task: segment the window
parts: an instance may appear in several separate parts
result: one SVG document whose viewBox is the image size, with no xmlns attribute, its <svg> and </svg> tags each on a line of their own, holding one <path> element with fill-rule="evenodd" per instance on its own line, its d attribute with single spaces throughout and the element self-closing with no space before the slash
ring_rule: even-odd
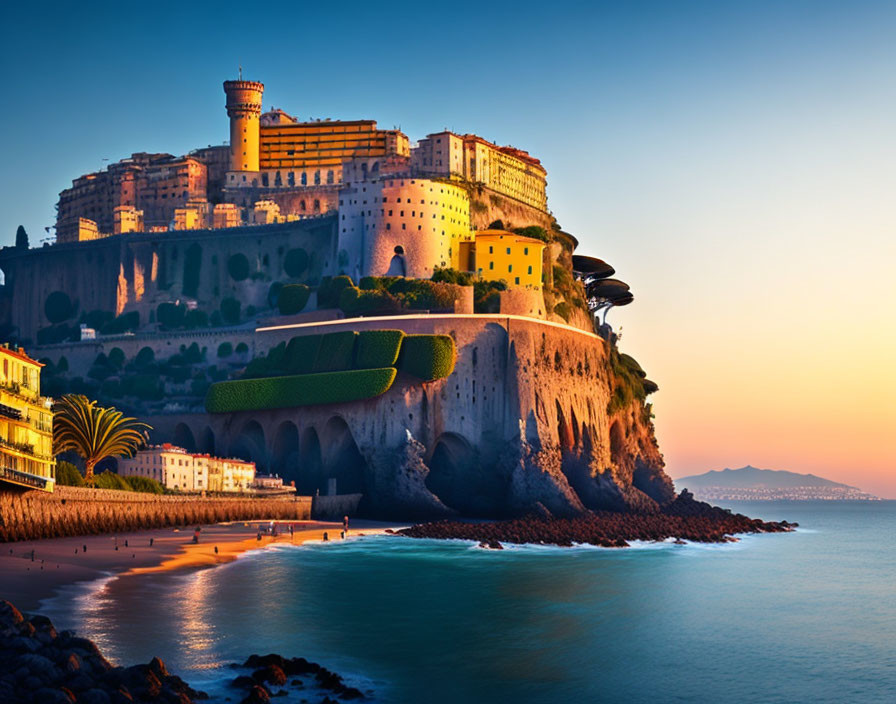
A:
<svg viewBox="0 0 896 704">
<path fill-rule="evenodd" d="M 520 278 L 519 277 L 515 277 L 515 282 L 518 286 L 520 282 Z"/>
<path fill-rule="evenodd" d="M 506 248 L 506 252 L 509 256 L 511 253 L 511 248 L 509 247 Z"/>
<path fill-rule="evenodd" d="M 524 250 L 524 255 L 528 255 L 529 254 L 529 250 L 528 247 L 525 247 Z"/>
<path fill-rule="evenodd" d="M 489 263 L 489 269 L 492 270 L 494 269 L 494 263 L 493 261 Z"/>
<path fill-rule="evenodd" d="M 530 276 L 533 272 L 532 265 L 528 266 L 528 274 L 530 274 Z"/>
<path fill-rule="evenodd" d="M 512 272 L 512 264 L 510 265 L 508 265 L 508 273 Z"/>
<path fill-rule="evenodd" d="M 387 230 L 391 230 L 391 223 L 386 223 L 386 228 Z"/>
<path fill-rule="evenodd" d="M 489 246 L 489 254 L 493 254 L 493 246 Z"/>
</svg>

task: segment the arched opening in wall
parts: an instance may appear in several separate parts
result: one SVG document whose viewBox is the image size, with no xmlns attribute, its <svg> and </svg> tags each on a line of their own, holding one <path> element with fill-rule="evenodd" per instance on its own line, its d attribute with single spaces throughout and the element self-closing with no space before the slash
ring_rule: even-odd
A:
<svg viewBox="0 0 896 704">
<path fill-rule="evenodd" d="M 266 473 L 268 468 L 267 455 L 264 432 L 260 424 L 254 420 L 249 420 L 242 428 L 240 432 L 231 442 L 229 451 L 231 456 L 248 461 L 255 462 L 258 473 Z"/>
<path fill-rule="evenodd" d="M 345 420 L 337 416 L 327 422 L 324 432 L 323 454 L 325 458 L 323 472 L 326 492 L 322 488 L 321 493 L 332 493 L 334 481 L 337 494 L 366 493 L 366 472 L 369 466 L 360 451 Z"/>
<path fill-rule="evenodd" d="M 388 276 L 398 276 L 402 277 L 406 276 L 407 269 L 404 248 L 400 244 L 394 248 L 394 254 L 392 258 L 388 269 L 385 275 Z"/>
<path fill-rule="evenodd" d="M 437 440 L 428 463 L 430 471 L 425 481 L 427 488 L 448 506 L 468 516 L 495 516 L 501 512 L 507 489 L 505 481 L 495 471 L 487 471 L 481 467 L 476 451 L 463 436 L 453 433 L 444 433 Z"/>
<path fill-rule="evenodd" d="M 560 446 L 561 450 L 570 450 L 574 445 L 573 435 L 569 424 L 566 420 L 565 416 L 560 405 L 559 400 L 555 400 L 557 423 L 558 442 Z"/>
<path fill-rule="evenodd" d="M 322 463 L 321 446 L 317 432 L 313 427 L 309 427 L 303 432 L 301 440 L 301 448 L 299 456 L 299 468 L 296 482 L 297 492 L 301 495 L 314 495 L 315 491 L 325 492 L 326 488 L 322 478 Z"/>
<path fill-rule="evenodd" d="M 193 434 L 190 428 L 184 423 L 178 423 L 175 427 L 172 440 L 173 444 L 178 447 L 181 447 L 190 452 L 197 452 L 197 447 L 196 442 Z"/>
<path fill-rule="evenodd" d="M 298 483 L 299 465 L 299 435 L 297 426 L 292 421 L 284 421 L 277 429 L 272 446 L 271 463 L 272 472 L 282 477 L 285 485 L 294 480 Z"/>
<path fill-rule="evenodd" d="M 199 451 L 206 454 L 215 455 L 215 437 L 214 433 L 210 427 L 207 425 L 200 435 L 199 447 Z"/>
</svg>

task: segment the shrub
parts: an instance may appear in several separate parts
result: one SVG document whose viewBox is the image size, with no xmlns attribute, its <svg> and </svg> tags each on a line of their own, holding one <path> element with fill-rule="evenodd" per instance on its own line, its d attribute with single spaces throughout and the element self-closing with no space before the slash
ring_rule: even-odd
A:
<svg viewBox="0 0 896 704">
<path fill-rule="evenodd" d="M 390 389 L 397 371 L 393 368 L 380 369 L 358 370 L 221 382 L 212 385 L 206 397 L 206 410 L 211 413 L 222 413 L 347 402 L 371 398 L 379 395 Z"/>
<path fill-rule="evenodd" d="M 473 285 L 474 281 L 473 276 L 470 272 L 465 272 L 447 267 L 443 268 L 438 267 L 433 270 L 432 282 L 440 282 L 460 285 L 465 286 Z"/>
<path fill-rule="evenodd" d="M 229 342 L 223 342 L 218 346 L 217 353 L 217 358 L 225 358 L 230 356 L 233 352 L 233 345 Z"/>
<path fill-rule="evenodd" d="M 69 462 L 63 461 L 59 461 L 56 465 L 56 484 L 64 486 L 84 486 L 84 479 L 82 475 L 75 465 Z"/>
<path fill-rule="evenodd" d="M 361 369 L 380 368 L 394 366 L 397 360 L 402 342 L 405 336 L 404 332 L 400 330 L 372 330 L 359 332 L 357 339 L 354 368 Z"/>
<path fill-rule="evenodd" d="M 284 261 L 284 270 L 286 274 L 292 278 L 297 278 L 308 269 L 309 257 L 305 249 L 301 248 L 295 248 L 287 251 Z"/>
<path fill-rule="evenodd" d="M 551 239 L 546 230 L 540 226 L 534 225 L 524 227 L 514 228 L 513 232 L 519 235 L 536 239 L 549 243 Z"/>
<path fill-rule="evenodd" d="M 288 374 L 306 374 L 312 372 L 318 353 L 322 335 L 307 335 L 292 338 L 287 345 L 284 362 L 284 371 Z"/>
<path fill-rule="evenodd" d="M 243 253 L 237 253 L 229 257 L 227 264 L 228 272 L 232 279 L 236 281 L 243 281 L 249 277 L 250 269 L 248 258 Z"/>
<path fill-rule="evenodd" d="M 107 358 L 107 362 L 109 366 L 115 369 L 121 369 L 124 365 L 126 359 L 125 354 L 121 348 L 115 347 L 110 350 Z"/>
<path fill-rule="evenodd" d="M 161 326 L 166 329 L 176 329 L 183 326 L 184 318 L 187 311 L 186 306 L 169 302 L 164 302 L 159 304 L 156 311 L 156 319 Z"/>
<path fill-rule="evenodd" d="M 347 370 L 351 368 L 356 333 L 352 330 L 325 334 L 321 338 L 320 344 L 313 368 L 313 372 L 322 372 Z"/>
<path fill-rule="evenodd" d="M 47 344 L 56 344 L 72 338 L 75 333 L 80 334 L 79 328 L 75 327 L 70 327 L 64 324 L 60 324 L 39 329 L 36 336 L 38 344 L 42 345 Z"/>
<path fill-rule="evenodd" d="M 454 340 L 448 335 L 406 335 L 402 343 L 400 356 L 398 363 L 401 370 L 424 381 L 431 381 L 449 376 L 454 369 L 457 354 Z"/>
<path fill-rule="evenodd" d="M 125 480 L 130 487 L 132 491 L 143 493 L 160 494 L 164 494 L 164 488 L 161 483 L 149 477 L 137 476 L 128 476 Z"/>
<path fill-rule="evenodd" d="M 220 311 L 224 322 L 231 324 L 235 324 L 239 323 L 241 305 L 240 301 L 231 297 L 227 297 L 222 300 L 220 306 Z"/>
<path fill-rule="evenodd" d="M 140 317 L 138 311 L 130 311 L 132 312 L 122 314 L 114 318 L 104 325 L 100 332 L 107 335 L 120 334 L 127 332 L 136 330 L 140 324 Z"/>
<path fill-rule="evenodd" d="M 494 221 L 489 224 L 487 229 L 494 230 L 505 230 L 505 226 L 502 220 L 499 219 Z"/>
<path fill-rule="evenodd" d="M 95 486 L 100 489 L 132 491 L 131 487 L 125 479 L 116 473 L 107 470 L 103 472 L 95 475 Z"/>
<path fill-rule="evenodd" d="M 146 346 L 139 350 L 134 360 L 135 366 L 139 369 L 145 368 L 155 361 L 154 351 L 150 347 Z"/>
<path fill-rule="evenodd" d="M 60 323 L 70 318 L 73 313 L 73 305 L 69 296 L 64 291 L 55 291 L 49 294 L 45 302 L 44 310 L 47 318 L 50 322 L 55 324 Z"/>
<path fill-rule="evenodd" d="M 196 309 L 198 310 L 188 310 L 184 319 L 184 326 L 188 329 L 207 328 L 209 324 L 209 315 L 204 311 Z"/>
<path fill-rule="evenodd" d="M 570 317 L 572 313 L 572 307 L 567 301 L 562 301 L 554 306 L 554 313 L 564 319 L 564 321 L 569 322 Z"/>
<path fill-rule="evenodd" d="M 342 275 L 334 277 L 324 277 L 321 282 L 318 288 L 318 308 L 335 308 L 339 307 L 340 296 L 343 289 L 354 285 L 350 277 Z"/>
<path fill-rule="evenodd" d="M 618 353 L 619 361 L 630 371 L 635 373 L 642 378 L 646 378 L 646 373 L 637 361 L 630 355 L 623 353 Z"/>
<path fill-rule="evenodd" d="M 94 310 L 82 316 L 82 321 L 89 327 L 96 330 L 102 330 L 109 322 L 113 320 L 115 316 L 112 312 L 99 310 Z"/>
<path fill-rule="evenodd" d="M 308 301 L 310 294 L 310 290 L 307 285 L 299 284 L 290 284 L 283 286 L 280 292 L 277 305 L 280 313 L 284 315 L 289 315 L 297 313 L 304 309 Z"/>
</svg>

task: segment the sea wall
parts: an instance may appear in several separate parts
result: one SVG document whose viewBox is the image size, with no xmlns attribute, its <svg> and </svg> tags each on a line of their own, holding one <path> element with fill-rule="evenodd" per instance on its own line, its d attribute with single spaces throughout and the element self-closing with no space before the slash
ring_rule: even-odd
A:
<svg viewBox="0 0 896 704">
<path fill-rule="evenodd" d="M 307 520 L 311 515 L 311 497 L 269 498 L 175 496 L 58 486 L 53 494 L 39 491 L 0 492 L 0 542 L 130 531 L 143 529 L 206 524 L 227 521 L 266 519 Z"/>
</svg>

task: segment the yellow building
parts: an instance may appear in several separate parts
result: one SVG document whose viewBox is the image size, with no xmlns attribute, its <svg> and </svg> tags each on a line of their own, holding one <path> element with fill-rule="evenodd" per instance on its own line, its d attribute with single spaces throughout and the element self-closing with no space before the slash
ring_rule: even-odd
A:
<svg viewBox="0 0 896 704">
<path fill-rule="evenodd" d="M 500 230 L 484 230 L 476 233 L 472 249 L 472 257 L 467 256 L 467 260 L 473 259 L 472 269 L 482 278 L 488 280 L 504 280 L 510 287 L 531 286 L 540 287 L 542 283 L 542 271 L 543 251 L 546 245 L 540 240 Z M 465 247 L 460 256 L 464 257 L 468 247 Z"/>
<path fill-rule="evenodd" d="M 113 211 L 113 234 L 123 234 L 133 232 L 142 232 L 144 228 L 143 210 L 138 210 L 132 206 L 116 206 Z"/>
<path fill-rule="evenodd" d="M 55 484 L 55 461 L 52 449 L 52 399 L 40 397 L 40 370 L 43 365 L 27 355 L 22 348 L 13 349 L 0 345 L 0 426 L 0 481 L 25 487 L 52 491 Z"/>
<path fill-rule="evenodd" d="M 235 227 L 239 227 L 242 223 L 241 210 L 235 205 L 231 203 L 219 203 L 214 206 L 212 218 L 213 222 L 213 227 L 217 229 Z"/>
</svg>

